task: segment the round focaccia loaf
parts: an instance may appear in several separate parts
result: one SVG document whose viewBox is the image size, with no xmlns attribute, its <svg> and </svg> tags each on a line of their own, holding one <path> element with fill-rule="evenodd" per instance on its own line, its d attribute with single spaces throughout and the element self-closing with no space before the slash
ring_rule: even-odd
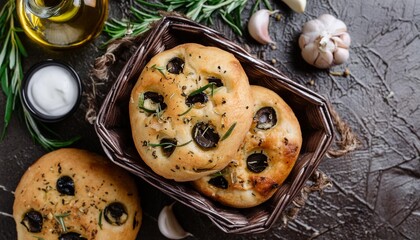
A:
<svg viewBox="0 0 420 240">
<path fill-rule="evenodd" d="M 300 126 L 291 108 L 274 92 L 268 89 L 258 86 L 251 86 L 254 102 L 253 108 L 254 114 L 252 126 L 246 136 L 241 148 L 228 166 L 220 172 L 212 175 L 206 176 L 192 183 L 198 191 L 211 198 L 225 205 L 238 208 L 246 208 L 258 205 L 269 199 L 288 176 L 298 156 L 302 142 Z"/>
<path fill-rule="evenodd" d="M 174 48 L 160 53 L 153 57 L 145 67 L 132 91 L 129 106 L 130 119 L 133 139 L 136 147 L 143 161 L 157 174 L 176 181 L 191 181 L 223 169 L 230 161 L 239 147 L 252 121 L 252 99 L 248 79 L 239 61 L 231 54 L 218 48 L 189 43 L 178 46 Z"/>
<path fill-rule="evenodd" d="M 17 228 L 18 239 L 96 239 L 100 240 L 135 239 L 140 227 L 142 219 L 142 212 L 137 188 L 131 176 L 126 172 L 111 163 L 101 156 L 80 149 L 60 149 L 47 154 L 35 162 L 25 173 L 16 189 L 13 213 Z"/>
</svg>

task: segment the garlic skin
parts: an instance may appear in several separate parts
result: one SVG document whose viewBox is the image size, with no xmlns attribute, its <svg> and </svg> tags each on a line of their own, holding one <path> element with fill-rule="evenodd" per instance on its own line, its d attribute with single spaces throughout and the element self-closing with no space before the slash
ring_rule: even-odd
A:
<svg viewBox="0 0 420 240">
<path fill-rule="evenodd" d="M 294 11 L 298 13 L 303 13 L 305 11 L 306 5 L 307 0 L 281 0 L 286 4 Z"/>
<path fill-rule="evenodd" d="M 335 65 L 343 64 L 349 57 L 349 49 L 351 41 L 350 35 L 347 32 L 347 28 L 344 22 L 328 14 L 323 14 L 316 19 L 306 22 L 303 27 L 299 40 L 299 45 L 302 51 L 302 56 L 306 62 L 318 68 L 325 69 Z"/>
<path fill-rule="evenodd" d="M 248 23 L 248 30 L 251 36 L 258 42 L 262 44 L 265 44 L 274 43 L 270 37 L 268 32 L 269 22 L 270 15 L 271 15 L 277 12 L 278 11 L 270 11 L 266 9 L 262 9 L 257 11 L 251 16 L 251 17 Z"/>
<path fill-rule="evenodd" d="M 175 202 L 168 206 L 165 206 L 161 211 L 158 218 L 158 226 L 160 231 L 166 238 L 173 239 L 182 239 L 189 236 L 194 236 L 190 233 L 185 231 L 181 226 L 177 220 L 173 212 L 173 206 Z"/>
</svg>

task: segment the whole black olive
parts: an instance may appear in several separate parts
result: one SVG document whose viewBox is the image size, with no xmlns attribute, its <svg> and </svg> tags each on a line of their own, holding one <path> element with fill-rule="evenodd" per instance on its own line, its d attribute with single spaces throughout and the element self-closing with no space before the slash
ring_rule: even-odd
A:
<svg viewBox="0 0 420 240">
<path fill-rule="evenodd" d="M 219 142 L 220 137 L 212 125 L 208 123 L 199 122 L 193 127 L 192 132 L 193 138 L 194 140 L 201 148 L 206 149 L 212 148 L 216 147 L 218 142 Z"/>
<path fill-rule="evenodd" d="M 183 72 L 183 70 L 185 62 L 181 58 L 175 57 L 176 58 L 172 58 L 168 63 L 166 67 L 167 71 L 174 74 L 179 74 Z"/>
<path fill-rule="evenodd" d="M 207 182 L 210 184 L 216 187 L 223 189 L 227 189 L 228 187 L 228 181 L 222 176 L 219 176 L 212 178 Z"/>
<path fill-rule="evenodd" d="M 277 119 L 276 112 L 272 107 L 264 107 L 260 109 L 259 109 L 255 115 L 254 118 L 254 122 L 257 122 L 257 126 L 255 126 L 259 129 L 266 130 L 271 128 L 277 123 Z"/>
<path fill-rule="evenodd" d="M 261 153 L 254 153 L 250 155 L 249 155 L 247 159 L 247 168 L 251 171 L 255 173 L 259 173 L 263 171 L 268 165 L 267 157 L 265 154 Z"/>
<path fill-rule="evenodd" d="M 207 78 L 207 79 L 209 83 L 214 83 L 215 85 L 213 86 L 219 87 L 223 86 L 223 84 L 221 80 L 221 79 L 214 77 L 211 77 Z"/>
<path fill-rule="evenodd" d="M 56 183 L 56 188 L 59 193 L 66 195 L 74 196 L 75 192 L 75 188 L 73 179 L 71 177 L 67 176 L 63 176 L 59 178 Z"/>
<path fill-rule="evenodd" d="M 33 210 L 29 210 L 23 217 L 23 219 L 20 223 L 26 227 L 29 232 L 33 233 L 37 233 L 41 232 L 43 224 L 43 218 L 41 213 L 37 211 Z"/>
<path fill-rule="evenodd" d="M 208 95 L 202 92 L 197 94 L 191 96 L 191 95 L 187 97 L 186 101 L 186 105 L 190 107 L 196 103 L 206 103 L 208 100 Z"/>
<path fill-rule="evenodd" d="M 120 226 L 126 222 L 128 218 L 128 215 L 126 210 L 123 204 L 119 202 L 115 202 L 110 204 L 104 209 L 104 217 L 106 221 L 112 225 Z"/>
<path fill-rule="evenodd" d="M 171 156 L 175 149 L 177 144 L 177 140 L 175 139 L 163 138 L 160 142 L 163 154 L 167 157 Z"/>
<path fill-rule="evenodd" d="M 87 238 L 82 237 L 81 234 L 74 232 L 66 232 L 68 233 L 64 233 L 59 236 L 59 240 L 87 240 Z"/>
<path fill-rule="evenodd" d="M 155 103 L 158 104 L 160 104 L 160 109 L 163 110 L 167 108 L 167 106 L 165 102 L 164 101 L 164 97 L 161 95 L 155 92 L 145 92 L 143 96 L 144 96 L 144 100 L 149 99 Z"/>
</svg>

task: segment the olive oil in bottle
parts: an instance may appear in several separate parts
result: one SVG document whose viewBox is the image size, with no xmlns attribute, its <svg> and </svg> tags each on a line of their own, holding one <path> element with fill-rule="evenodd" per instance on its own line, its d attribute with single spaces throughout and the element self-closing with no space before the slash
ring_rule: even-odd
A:
<svg viewBox="0 0 420 240">
<path fill-rule="evenodd" d="M 17 0 L 17 14 L 22 27 L 27 35 L 34 41 L 44 46 L 57 49 L 76 47 L 81 45 L 91 40 L 100 34 L 108 14 L 108 0 Z"/>
</svg>

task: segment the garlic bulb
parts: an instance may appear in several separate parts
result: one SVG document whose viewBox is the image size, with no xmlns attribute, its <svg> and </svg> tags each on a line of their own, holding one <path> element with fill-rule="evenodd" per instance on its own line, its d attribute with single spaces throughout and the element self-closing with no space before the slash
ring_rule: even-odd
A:
<svg viewBox="0 0 420 240">
<path fill-rule="evenodd" d="M 251 17 L 248 23 L 248 30 L 251 36 L 257 41 L 262 44 L 264 44 L 273 43 L 273 42 L 270 37 L 268 32 L 269 22 L 270 15 L 271 15 L 277 12 L 278 11 L 270 11 L 266 9 L 262 9 L 254 13 Z"/>
<path fill-rule="evenodd" d="M 292 10 L 298 13 L 301 13 L 305 11 L 306 5 L 306 0 L 283 0 L 283 2 L 287 4 Z"/>
<path fill-rule="evenodd" d="M 310 64 L 322 69 L 328 68 L 334 65 L 338 65 L 343 63 L 349 58 L 349 49 L 351 40 L 350 36 L 347 32 L 347 28 L 345 23 L 331 15 L 327 14 L 323 14 L 316 19 L 308 22 L 304 24 L 301 35 L 299 39 L 299 45 L 302 51 L 302 57 Z"/>
<path fill-rule="evenodd" d="M 161 233 L 166 237 L 170 239 L 182 239 L 189 236 L 192 236 L 192 234 L 188 232 L 185 231 L 181 226 L 177 220 L 174 214 L 172 209 L 175 202 L 168 206 L 165 206 L 161 211 L 158 218 L 158 226 Z"/>
</svg>

